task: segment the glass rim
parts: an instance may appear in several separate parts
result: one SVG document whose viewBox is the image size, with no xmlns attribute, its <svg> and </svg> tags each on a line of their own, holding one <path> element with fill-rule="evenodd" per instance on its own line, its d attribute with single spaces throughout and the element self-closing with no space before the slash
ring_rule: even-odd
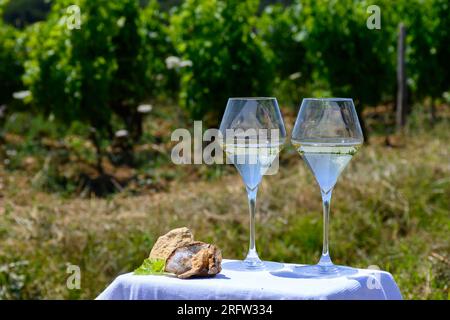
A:
<svg viewBox="0 0 450 320">
<path fill-rule="evenodd" d="M 276 97 L 230 97 L 229 100 L 276 100 Z"/>
<path fill-rule="evenodd" d="M 353 103 L 353 99 L 351 98 L 346 98 L 334 97 L 332 98 L 304 98 L 303 101 L 336 101 L 352 101 Z"/>
</svg>

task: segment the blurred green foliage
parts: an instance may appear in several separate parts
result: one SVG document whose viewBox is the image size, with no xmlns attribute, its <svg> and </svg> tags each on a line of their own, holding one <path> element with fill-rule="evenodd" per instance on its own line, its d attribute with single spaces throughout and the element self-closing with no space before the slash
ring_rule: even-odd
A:
<svg viewBox="0 0 450 320">
<path fill-rule="evenodd" d="M 209 120 L 209 124 L 216 124 L 229 96 L 253 96 L 276 95 L 285 103 L 296 104 L 305 96 L 348 96 L 354 98 L 360 113 L 365 105 L 376 105 L 395 100 L 396 80 L 396 53 L 398 25 L 403 22 L 407 29 L 407 73 L 411 99 L 417 102 L 429 97 L 439 101 L 450 88 L 449 63 L 449 3 L 444 0 L 380 0 L 381 30 L 369 30 L 365 24 L 372 12 L 366 11 L 371 3 L 367 1 L 296 0 L 289 4 L 262 5 L 259 0 L 187 0 L 168 11 L 161 11 L 157 1 L 126 0 L 122 1 L 53 0 L 46 20 L 33 24 L 22 31 L 0 22 L 0 39 L 0 104 L 10 103 L 13 91 L 28 89 L 32 94 L 24 97 L 34 112 L 55 116 L 58 121 L 68 127 L 77 122 L 93 127 L 105 137 L 111 138 L 117 129 L 126 129 L 134 142 L 142 135 L 142 115 L 136 108 L 143 101 L 159 98 L 171 99 L 175 97 L 191 118 Z M 67 7 L 74 4 L 81 8 L 81 28 L 70 30 L 67 26 Z M 6 0 L 1 0 L 0 7 L 4 7 Z"/>
<path fill-rule="evenodd" d="M 225 107 L 228 96 L 262 96 L 271 94 L 270 87 L 273 77 L 270 61 L 267 56 L 270 52 L 264 48 L 262 43 L 254 31 L 257 19 L 258 1 L 252 0 L 241 1 L 237 0 L 226 1 L 212 0 L 186 0 L 171 17 L 171 37 L 177 51 L 182 60 L 180 68 L 181 78 L 181 86 L 180 99 L 181 103 L 190 113 L 194 119 L 207 119 L 208 115 L 212 117 L 216 123 Z"/>
<path fill-rule="evenodd" d="M 61 0 L 54 2 L 51 13 L 45 23 L 37 23 L 27 30 L 30 54 L 25 64 L 24 82 L 31 90 L 31 103 L 36 111 L 54 115 L 64 124 L 70 125 L 74 121 L 84 122 L 93 127 L 102 135 L 112 137 L 116 129 L 126 129 L 133 139 L 138 139 L 142 133 L 142 117 L 137 108 L 138 104 L 157 87 L 154 72 L 161 68 L 161 56 L 156 53 L 157 47 L 149 45 L 161 36 L 158 29 L 152 30 L 148 28 L 159 26 L 149 23 L 145 23 L 136 0 L 126 0 L 118 2 L 102 0 L 97 2 L 84 0 L 74 1 Z M 72 4 L 76 4 L 81 8 L 81 25 L 79 29 L 71 29 L 66 25 L 70 16 L 65 9 Z M 145 12 L 152 20 L 157 7 L 153 4 Z M 120 120 L 115 127 L 114 118 Z"/>
<path fill-rule="evenodd" d="M 18 42 L 20 35 L 19 31 L 8 25 L 5 25 L 0 19 L 0 84 L 0 105 L 11 102 L 13 98 L 13 93 L 21 89 L 22 87 L 21 76 L 23 73 L 23 56 Z"/>
<path fill-rule="evenodd" d="M 284 98 L 288 103 L 297 104 L 301 99 L 302 94 L 306 94 L 311 91 L 312 65 L 307 58 L 307 35 L 306 26 L 303 22 L 305 17 L 302 3 L 297 2 L 288 7 L 280 5 L 268 6 L 264 11 L 258 21 L 258 28 L 261 38 L 273 53 L 271 63 L 276 71 L 275 77 L 274 90 Z"/>
<path fill-rule="evenodd" d="M 171 41 L 168 32 L 169 17 L 167 12 L 161 10 L 160 6 L 156 0 L 148 1 L 146 6 L 141 13 L 141 21 L 144 34 L 146 39 L 146 43 L 151 49 L 147 50 L 145 58 L 148 62 L 146 78 L 151 82 L 152 90 L 147 92 L 145 96 L 158 95 L 163 95 L 166 99 L 172 95 L 178 93 L 179 87 L 179 76 L 175 69 L 170 70 L 166 68 L 165 60 L 174 53 L 174 46 Z"/>
<path fill-rule="evenodd" d="M 14 0 L 10 1 L 8 0 L 8 5 L 6 6 L 2 15 L 4 20 L 13 25 L 19 28 L 22 28 L 32 23 L 43 20 L 45 19 L 50 9 L 50 0 Z"/>
<path fill-rule="evenodd" d="M 420 1 L 417 0 L 409 2 L 405 5 L 405 9 L 407 18 L 406 25 L 409 36 L 408 42 L 409 46 L 409 64 L 411 72 L 411 84 L 418 99 L 422 99 L 426 97 L 441 98 L 443 92 L 449 90 L 450 86 L 450 73 L 443 70 L 450 70 L 450 63 L 448 57 L 450 57 L 450 5 L 448 1 L 442 0 Z"/>
</svg>

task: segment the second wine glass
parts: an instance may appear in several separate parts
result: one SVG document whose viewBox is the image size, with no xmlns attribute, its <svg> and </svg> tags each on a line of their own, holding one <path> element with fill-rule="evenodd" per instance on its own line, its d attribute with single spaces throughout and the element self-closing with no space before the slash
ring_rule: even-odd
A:
<svg viewBox="0 0 450 320">
<path fill-rule="evenodd" d="M 250 218 L 250 232 L 249 249 L 243 265 L 248 269 L 264 269 L 264 264 L 259 257 L 256 249 L 255 232 L 255 221 L 257 192 L 263 176 L 277 170 L 277 166 L 273 166 L 274 161 L 277 157 L 285 141 L 286 132 L 276 98 L 257 98 L 230 98 L 227 105 L 219 130 L 221 134 L 221 144 L 227 156 L 228 161 L 234 164 L 241 176 L 247 190 Z"/>
<path fill-rule="evenodd" d="M 321 191 L 323 206 L 323 246 L 322 255 L 317 265 L 300 267 L 297 271 L 308 276 L 338 275 L 353 271 L 349 268 L 333 265 L 329 253 L 328 237 L 331 195 L 338 178 L 353 156 L 359 149 L 363 142 L 363 136 L 352 99 L 344 98 L 314 99 L 310 98 L 303 100 L 292 134 L 292 142 L 314 176 Z"/>
</svg>

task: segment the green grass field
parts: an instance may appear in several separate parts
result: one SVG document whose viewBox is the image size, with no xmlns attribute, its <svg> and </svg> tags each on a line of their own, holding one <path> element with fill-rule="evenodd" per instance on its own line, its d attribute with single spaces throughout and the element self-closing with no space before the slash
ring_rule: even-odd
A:
<svg viewBox="0 0 450 320">
<path fill-rule="evenodd" d="M 155 239 L 172 228 L 183 226 L 191 228 L 197 239 L 215 243 L 222 249 L 224 257 L 242 259 L 245 253 L 248 239 L 248 214 L 244 186 L 232 167 L 226 168 L 200 166 L 195 169 L 203 173 L 194 177 L 187 174 L 176 177 L 163 191 L 143 193 L 135 196 L 126 191 L 104 199 L 93 198 L 89 199 L 44 192 L 31 186 L 31 175 L 25 171 L 0 168 L 0 299 L 94 298 L 119 274 L 132 271 L 147 257 Z M 335 263 L 365 268 L 373 264 L 392 273 L 405 299 L 449 299 L 450 267 L 450 185 L 449 146 L 450 132 L 446 123 L 442 123 L 433 129 L 410 133 L 402 138 L 398 147 L 387 147 L 376 139 L 357 154 L 341 177 L 334 191 L 331 211 L 331 254 Z M 282 151 L 279 174 L 264 177 L 258 197 L 257 244 L 261 257 L 266 260 L 313 264 L 320 256 L 322 231 L 320 194 L 312 176 L 291 146 Z M 81 290 L 67 290 L 67 264 L 79 265 L 82 273 Z M 193 169 L 178 167 L 177 173 Z"/>
</svg>

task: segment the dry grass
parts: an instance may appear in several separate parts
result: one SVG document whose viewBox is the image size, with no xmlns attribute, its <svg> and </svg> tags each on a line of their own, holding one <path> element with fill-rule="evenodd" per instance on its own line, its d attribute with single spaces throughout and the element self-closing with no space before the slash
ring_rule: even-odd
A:
<svg viewBox="0 0 450 320">
<path fill-rule="evenodd" d="M 242 258 L 247 246 L 248 220 L 246 199 L 242 183 L 236 174 L 226 174 L 211 181 L 175 181 L 167 192 L 131 197 L 124 193 L 105 199 L 62 198 L 57 195 L 40 192 L 30 187 L 30 179 L 24 173 L 0 171 L 0 203 L 0 298 L 93 298 L 118 274 L 134 270 L 147 255 L 156 237 L 174 227 L 189 226 L 198 239 L 213 242 L 220 246 L 226 258 Z M 426 299 L 449 299 L 450 205 L 450 172 L 448 140 L 450 136 L 446 125 L 434 131 L 405 138 L 403 148 L 388 148 L 377 143 L 363 148 L 343 174 L 333 194 L 331 225 L 331 253 L 335 262 L 360 267 L 376 265 L 393 273 L 405 298 Z M 321 214 L 320 195 L 311 175 L 294 152 L 289 148 L 283 151 L 279 175 L 264 177 L 258 198 L 257 242 L 261 256 L 267 260 L 306 263 L 315 263 L 319 256 L 321 245 Z M 81 290 L 70 291 L 66 287 L 66 263 L 79 265 L 82 271 Z"/>
</svg>

